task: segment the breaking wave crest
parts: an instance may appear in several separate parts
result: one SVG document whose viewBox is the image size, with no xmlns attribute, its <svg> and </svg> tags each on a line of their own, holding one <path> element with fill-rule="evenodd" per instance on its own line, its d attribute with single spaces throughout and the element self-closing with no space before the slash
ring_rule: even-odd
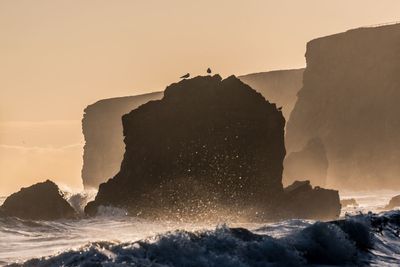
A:
<svg viewBox="0 0 400 267">
<path fill-rule="evenodd" d="M 230 228 L 224 225 L 213 230 L 191 231 L 176 230 L 147 239 L 134 242 L 92 242 L 79 249 L 67 251 L 51 257 L 30 260 L 20 265 L 13 266 L 147 266 L 219 266 L 227 267 L 264 266 L 304 266 L 309 265 L 316 266 L 333 265 L 346 266 L 385 265 L 398 264 L 400 260 L 400 211 L 392 211 L 380 214 L 362 214 L 331 222 L 318 222 L 306 224 L 300 221 L 292 221 L 299 224 L 299 228 L 282 237 L 273 237 L 265 233 L 266 226 L 251 230 L 244 228 Z"/>
<path fill-rule="evenodd" d="M 64 197 L 69 203 L 79 214 L 83 214 L 84 212 L 84 208 L 87 204 L 90 201 L 94 200 L 95 197 L 97 193 L 97 190 L 92 189 L 94 190 L 87 190 L 83 192 L 74 193 L 72 192 L 64 191 L 63 193 Z"/>
</svg>

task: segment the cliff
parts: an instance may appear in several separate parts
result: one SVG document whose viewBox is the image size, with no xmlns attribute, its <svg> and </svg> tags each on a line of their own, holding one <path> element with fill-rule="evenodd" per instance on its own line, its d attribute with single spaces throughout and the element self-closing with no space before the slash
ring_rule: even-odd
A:
<svg viewBox="0 0 400 267">
<path fill-rule="evenodd" d="M 285 155 L 284 136 L 285 121 L 281 112 L 275 105 L 270 103 L 259 93 L 233 76 L 223 80 L 219 75 L 182 80 L 167 87 L 163 99 L 149 102 L 123 116 L 123 130 L 126 149 L 120 171 L 115 177 L 100 185 L 96 198 L 86 206 L 85 212 L 90 215 L 95 215 L 99 206 L 112 206 L 127 209 L 129 214 L 153 218 L 166 217 L 174 219 L 188 218 L 192 219 L 208 220 L 215 217 L 256 219 L 301 218 L 336 218 L 340 211 L 338 191 L 313 188 L 307 183 L 294 184 L 291 188 L 301 188 L 301 190 L 284 190 L 282 184 L 283 159 Z"/>
<path fill-rule="evenodd" d="M 88 106 L 85 110 L 82 122 L 82 128 L 85 140 L 82 174 L 83 183 L 85 188 L 98 188 L 98 185 L 112 177 L 118 173 L 125 149 L 125 146 L 123 142 L 122 125 L 121 117 L 132 110 L 145 103 L 151 100 L 162 98 L 162 92 L 153 93 L 135 96 L 114 98 L 101 100 Z"/>
<path fill-rule="evenodd" d="M 300 151 L 290 153 L 284 160 L 284 171 L 283 176 L 284 180 L 284 184 L 288 184 L 292 183 L 296 180 L 301 179 L 305 179 L 310 181 L 312 185 L 317 186 L 325 186 L 328 168 L 328 161 L 323 143 L 319 138 L 314 138 L 309 140 L 305 147 Z"/>
<path fill-rule="evenodd" d="M 362 28 L 314 40 L 308 43 L 306 55 L 307 65 L 303 79 L 303 86 L 298 94 L 298 100 L 292 112 L 287 125 L 286 143 L 288 152 L 299 151 L 306 145 L 309 140 L 317 137 L 321 139 L 325 147 L 329 163 L 328 178 L 328 185 L 354 189 L 367 189 L 389 187 L 400 188 L 400 180 L 398 176 L 400 169 L 399 159 L 400 155 L 400 120 L 398 115 L 400 107 L 398 103 L 400 99 L 400 25 L 393 25 L 374 28 Z"/>
<path fill-rule="evenodd" d="M 241 76 L 237 77 L 242 81 L 247 84 L 254 89 L 259 92 L 267 99 L 273 103 L 276 103 L 278 107 L 282 107 L 284 117 L 288 120 L 291 112 L 292 111 L 297 100 L 297 94 L 302 86 L 302 82 L 304 69 L 294 69 L 290 70 L 282 70 L 266 72 L 256 73 Z"/>
</svg>

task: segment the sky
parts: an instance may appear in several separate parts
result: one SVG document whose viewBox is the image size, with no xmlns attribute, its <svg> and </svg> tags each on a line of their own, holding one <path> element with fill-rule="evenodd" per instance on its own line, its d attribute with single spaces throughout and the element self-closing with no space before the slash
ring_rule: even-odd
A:
<svg viewBox="0 0 400 267">
<path fill-rule="evenodd" d="M 304 67 L 306 63 L 304 58 L 306 43 L 315 38 L 355 28 L 400 20 L 400 0 L 302 0 L 259 0 L 236 1 L 232 0 L 209 0 L 195 1 L 171 0 L 167 1 L 143 0 L 0 0 L 0 195 L 12 193 L 21 187 L 49 178 L 66 187 L 81 189 L 80 173 L 82 162 L 82 150 L 83 140 L 80 123 L 84 108 L 89 104 L 104 98 L 138 94 L 162 90 L 188 71 L 193 75 L 203 75 L 207 67 L 224 76 L 274 70 Z"/>
</svg>

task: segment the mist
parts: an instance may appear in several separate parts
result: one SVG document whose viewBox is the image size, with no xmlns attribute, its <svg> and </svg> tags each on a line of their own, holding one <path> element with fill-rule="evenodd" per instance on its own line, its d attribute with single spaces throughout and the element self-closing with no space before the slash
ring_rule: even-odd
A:
<svg viewBox="0 0 400 267">
<path fill-rule="evenodd" d="M 73 190 L 82 190 L 81 173 L 83 146 L 83 140 L 81 132 L 81 121 L 45 121 L 43 122 L 4 122 L 0 123 L 0 195 L 7 195 L 18 190 L 22 187 L 27 186 L 45 179 L 52 179 L 64 187 Z"/>
</svg>

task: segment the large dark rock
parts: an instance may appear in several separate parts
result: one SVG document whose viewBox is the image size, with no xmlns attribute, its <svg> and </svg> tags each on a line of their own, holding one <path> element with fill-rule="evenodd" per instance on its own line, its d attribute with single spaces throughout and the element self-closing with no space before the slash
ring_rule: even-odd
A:
<svg viewBox="0 0 400 267">
<path fill-rule="evenodd" d="M 166 87 L 163 100 L 150 102 L 123 116 L 123 122 L 126 150 L 120 172 L 112 179 L 100 185 L 99 191 L 94 202 L 89 203 L 86 209 L 87 213 L 94 214 L 99 205 L 110 205 L 127 208 L 134 213 L 163 212 L 187 212 L 192 213 L 221 209 L 240 210 L 268 210 L 269 206 L 282 192 L 282 165 L 285 154 L 284 139 L 284 129 L 285 121 L 280 111 L 260 94 L 233 76 L 224 80 L 218 75 L 184 80 Z"/>
<path fill-rule="evenodd" d="M 83 160 L 82 175 L 83 184 L 86 189 L 91 188 L 98 188 L 99 184 L 106 181 L 118 173 L 123 157 L 125 146 L 123 142 L 122 125 L 122 116 L 141 105 L 151 100 L 160 99 L 163 95 L 162 91 L 153 93 L 135 96 L 121 97 L 101 100 L 88 106 L 85 110 L 82 122 L 82 128 L 85 140 Z"/>
<path fill-rule="evenodd" d="M 52 220 L 66 218 L 74 218 L 76 214 L 75 211 L 64 198 L 57 185 L 48 179 L 47 181 L 33 185 L 27 188 L 23 188 L 18 192 L 11 195 L 6 199 L 1 207 L 1 209 L 5 215 L 12 216 L 24 219 L 41 220 Z"/>
<path fill-rule="evenodd" d="M 400 24 L 372 28 L 362 28 L 314 40 L 308 43 L 306 55 L 307 67 L 304 73 L 302 89 L 298 92 L 298 100 L 292 112 L 286 128 L 286 147 L 289 153 L 301 150 L 312 138 L 319 137 L 322 141 L 326 150 L 329 163 L 328 176 L 328 186 L 333 187 L 357 189 L 400 188 L 400 180 L 398 176 L 400 172 L 400 119 L 398 115 L 400 110 Z"/>
<path fill-rule="evenodd" d="M 297 184 L 283 191 L 282 180 L 282 167 L 285 154 L 284 139 L 284 130 L 285 122 L 281 111 L 263 98 L 260 94 L 233 76 L 223 80 L 219 75 L 194 78 L 170 85 L 165 91 L 163 99 L 149 102 L 122 117 L 126 149 L 120 172 L 113 178 L 100 185 L 95 201 L 89 203 L 85 209 L 86 214 L 95 215 L 99 206 L 112 206 L 127 209 L 130 214 L 148 217 L 166 217 L 193 218 L 193 216 L 207 216 L 199 219 L 209 219 L 214 216 L 239 216 L 250 220 L 259 219 L 297 218 L 332 219 L 337 217 L 340 211 L 340 205 L 337 191 L 316 188 L 312 189 L 309 183 L 299 191 Z"/>
<path fill-rule="evenodd" d="M 285 158 L 284 165 L 284 171 L 283 175 L 284 179 L 284 184 L 289 184 L 293 183 L 297 179 L 308 179 L 312 185 L 317 186 L 324 186 L 326 182 L 326 179 L 328 167 L 328 162 L 325 149 L 322 142 L 319 138 L 309 139 L 309 141 L 301 151 L 291 153 Z"/>
<path fill-rule="evenodd" d="M 82 122 L 83 133 L 85 138 L 85 143 L 83 160 L 82 175 L 83 183 L 86 189 L 91 188 L 98 188 L 99 184 L 106 181 L 117 174 L 120 169 L 121 164 L 125 150 L 125 145 L 123 141 L 122 126 L 122 116 L 141 105 L 153 100 L 158 100 L 164 96 L 162 92 L 149 93 L 151 94 L 104 99 L 90 105 L 86 108 Z M 269 100 L 282 108 L 284 116 L 287 120 L 297 98 L 296 95 L 302 85 L 302 79 L 303 69 L 296 70 L 283 70 L 250 74 L 237 77 L 242 81 L 249 85 Z"/>
</svg>

